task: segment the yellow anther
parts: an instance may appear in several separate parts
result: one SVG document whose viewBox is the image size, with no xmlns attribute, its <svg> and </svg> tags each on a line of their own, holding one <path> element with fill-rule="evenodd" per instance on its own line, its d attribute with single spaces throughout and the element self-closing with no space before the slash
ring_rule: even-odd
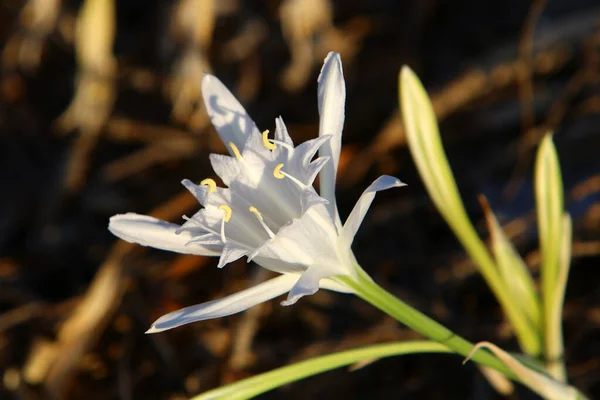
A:
<svg viewBox="0 0 600 400">
<path fill-rule="evenodd" d="M 234 155 L 237 160 L 241 160 L 242 158 L 241 154 L 239 150 L 236 145 L 232 142 L 229 142 L 228 144 L 234 154 Z"/>
<path fill-rule="evenodd" d="M 281 163 L 276 166 L 273 172 L 274 177 L 278 179 L 282 179 L 286 176 L 281 172 L 281 170 L 285 164 Z"/>
<path fill-rule="evenodd" d="M 208 186 L 208 193 L 216 191 L 216 182 L 212 179 L 208 178 L 203 180 L 200 183 L 200 185 L 204 185 Z"/>
<path fill-rule="evenodd" d="M 250 206 L 249 209 L 249 211 L 256 215 L 262 222 L 263 219 L 262 215 L 255 206 Z"/>
<path fill-rule="evenodd" d="M 262 134 L 262 138 L 263 144 L 268 150 L 272 150 L 276 149 L 276 145 L 275 144 L 270 142 L 268 138 L 269 130 L 265 130 Z"/>
<path fill-rule="evenodd" d="M 225 212 L 224 221 L 228 223 L 232 215 L 232 208 L 227 205 L 221 205 L 217 208 L 220 210 L 222 210 Z"/>
</svg>

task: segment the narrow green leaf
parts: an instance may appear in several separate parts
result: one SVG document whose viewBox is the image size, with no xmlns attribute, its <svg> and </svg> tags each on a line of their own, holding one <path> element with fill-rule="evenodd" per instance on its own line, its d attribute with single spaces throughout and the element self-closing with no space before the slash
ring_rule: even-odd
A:
<svg viewBox="0 0 600 400">
<path fill-rule="evenodd" d="M 535 168 L 535 189 L 538 229 L 541 255 L 541 282 L 542 286 L 544 353 L 547 362 L 552 363 L 561 358 L 562 354 L 556 352 L 563 344 L 557 345 L 555 313 L 556 297 L 560 295 L 560 285 L 559 281 L 561 258 L 561 243 L 564 239 L 562 231 L 563 225 L 563 186 L 557 152 L 553 143 L 551 134 L 547 134 L 543 139 L 538 150 Z"/>
<path fill-rule="evenodd" d="M 521 346 L 528 355 L 537 356 L 541 350 L 540 339 L 534 328 L 529 324 L 519 304 L 501 278 L 493 259 L 468 218 L 442 145 L 438 126 L 433 107 L 427 93 L 416 75 L 410 68 L 405 66 L 401 70 L 399 80 L 399 93 L 402 117 L 409 148 L 427 190 L 437 208 L 478 267 L 485 280 L 503 308 Z"/>
<path fill-rule="evenodd" d="M 527 266 L 512 244 L 508 239 L 489 205 L 485 196 L 481 195 L 479 200 L 482 207 L 490 235 L 492 251 L 494 255 L 501 277 L 513 296 L 517 299 L 527 317 L 538 333 L 541 334 L 541 323 L 542 319 L 540 302 L 532 276 Z"/>
<path fill-rule="evenodd" d="M 453 212 L 458 211 L 463 214 L 464 210 L 455 181 L 444 151 L 434 110 L 427 93 L 418 78 L 411 69 L 405 66 L 401 69 L 400 80 L 400 99 L 402 118 L 410 150 L 421 177 L 435 205 L 445 218 L 452 220 L 454 216 Z"/>
<path fill-rule="evenodd" d="M 194 397 L 190 400 L 210 400 L 219 399 L 236 400 L 247 399 L 292 382 L 340 367 L 350 365 L 360 361 L 416 353 L 447 353 L 451 351 L 442 344 L 429 341 L 405 341 L 387 344 L 374 345 L 318 357 L 283 367 L 214 389 Z"/>
<path fill-rule="evenodd" d="M 547 368 L 551 375 L 560 381 L 565 382 L 567 377 L 564 362 L 564 351 L 562 325 L 562 314 L 567 283 L 570 269 L 572 238 L 572 222 L 570 216 L 565 213 L 562 219 L 562 237 L 560 251 L 560 259 L 558 275 L 553 300 L 552 310 L 548 324 L 547 338 L 548 348 L 547 354 L 555 355 L 547 360 Z"/>
</svg>

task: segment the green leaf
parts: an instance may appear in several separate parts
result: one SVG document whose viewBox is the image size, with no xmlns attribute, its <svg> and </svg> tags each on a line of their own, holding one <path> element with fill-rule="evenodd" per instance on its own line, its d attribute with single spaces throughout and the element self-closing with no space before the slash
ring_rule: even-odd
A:
<svg viewBox="0 0 600 400">
<path fill-rule="evenodd" d="M 541 258 L 541 276 L 544 323 L 544 355 L 548 363 L 554 364 L 563 357 L 562 350 L 562 334 L 558 335 L 560 328 L 561 318 L 556 316 L 557 300 L 562 305 L 566 277 L 561 281 L 561 260 L 561 249 L 565 246 L 561 243 L 566 239 L 563 235 L 563 186 L 558 157 L 551 134 L 547 134 L 543 139 L 538 150 L 535 168 L 535 189 L 538 227 Z M 552 368 L 558 379 L 564 379 L 559 370 Z"/>
<path fill-rule="evenodd" d="M 446 353 L 451 351 L 442 344 L 429 341 L 405 341 L 395 343 L 374 345 L 318 357 L 283 367 L 214 389 L 194 397 L 190 400 L 208 400 L 219 399 L 236 400 L 247 399 L 292 382 L 330 370 L 362 361 L 407 354 L 420 353 Z"/>
<path fill-rule="evenodd" d="M 547 353 L 558 355 L 558 357 L 548 359 L 547 364 L 548 371 L 558 380 L 566 382 L 566 372 L 564 362 L 564 351 L 562 325 L 562 314 L 566 289 L 570 267 L 572 239 L 572 222 L 570 216 L 565 213 L 562 219 L 562 237 L 560 251 L 560 259 L 559 268 L 554 295 L 548 322 L 547 341 L 549 348 Z"/>
<path fill-rule="evenodd" d="M 473 260 L 505 312 L 510 323 L 523 350 L 529 355 L 538 356 L 541 350 L 540 337 L 529 323 L 522 309 L 501 277 L 493 259 L 469 219 L 461 199 L 442 145 L 438 126 L 433 107 L 427 93 L 416 75 L 410 68 L 405 66 L 401 70 L 399 80 L 399 92 L 402 117 L 409 148 L 425 186 L 435 205 Z"/>
<path fill-rule="evenodd" d="M 400 99 L 402 118 L 410 150 L 421 177 L 435 205 L 445 218 L 452 221 L 466 216 L 459 193 L 442 144 L 437 121 L 433 107 L 427 93 L 418 78 L 409 67 L 403 66 L 400 75 Z M 450 226 L 456 224 L 451 222 Z M 453 213 L 458 211 L 458 215 Z"/>
<path fill-rule="evenodd" d="M 513 296 L 517 299 L 524 313 L 539 334 L 541 334 L 542 317 L 540 300 L 537 293 L 535 283 L 527 266 L 512 244 L 508 239 L 489 205 L 485 196 L 480 196 L 479 200 L 482 207 L 490 235 L 492 251 L 501 277 Z"/>
</svg>

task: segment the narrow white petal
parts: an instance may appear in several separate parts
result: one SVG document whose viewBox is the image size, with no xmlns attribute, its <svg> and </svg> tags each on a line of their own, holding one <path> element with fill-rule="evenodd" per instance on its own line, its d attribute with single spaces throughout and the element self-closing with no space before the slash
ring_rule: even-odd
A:
<svg viewBox="0 0 600 400">
<path fill-rule="evenodd" d="M 164 315 L 156 321 L 146 333 L 154 333 L 163 331 L 193 322 L 222 317 L 234 314 L 245 310 L 258 304 L 262 303 L 289 291 L 298 279 L 298 275 L 282 275 L 250 288 L 222 298 L 186 308 Z"/>
<path fill-rule="evenodd" d="M 320 175 L 320 195 L 329 200 L 329 211 L 338 228 L 342 228 L 335 199 L 335 183 L 341 148 L 341 142 L 345 113 L 345 85 L 340 55 L 331 51 L 326 58 L 318 79 L 318 102 L 320 119 L 319 136 L 332 135 L 331 139 L 320 148 L 318 156 L 331 158 L 331 162 L 324 167 Z"/>
<path fill-rule="evenodd" d="M 260 133 L 252 120 L 243 107 L 219 79 L 209 74 L 205 74 L 202 80 L 202 94 L 207 111 L 212 123 L 217 130 L 223 142 L 228 148 L 229 152 L 233 155 L 232 149 L 227 146 L 229 142 L 233 142 L 241 152 L 244 148 L 247 139 L 251 133 L 259 134 Z"/>
<path fill-rule="evenodd" d="M 215 246 L 207 247 L 199 244 L 185 245 L 192 239 L 192 235 L 188 232 L 184 231 L 178 234 L 176 232 L 180 226 L 151 217 L 132 213 L 117 215 L 110 218 L 109 229 L 113 234 L 126 241 L 133 243 L 137 243 L 141 245 L 180 253 L 212 256 L 220 254 L 220 250 Z"/>
<path fill-rule="evenodd" d="M 309 268 L 303 273 L 291 289 L 286 300 L 281 303 L 284 306 L 294 305 L 301 297 L 316 293 L 320 287 L 320 280 L 328 276 L 329 271 L 325 268 L 320 268 L 322 267 L 317 265 Z"/>
<path fill-rule="evenodd" d="M 345 245 L 350 246 L 375 196 L 376 192 L 394 187 L 406 186 L 399 179 L 390 176 L 384 175 L 375 180 L 363 193 L 355 205 L 351 213 L 345 223 L 340 234 L 340 239 L 344 246 Z"/>
</svg>

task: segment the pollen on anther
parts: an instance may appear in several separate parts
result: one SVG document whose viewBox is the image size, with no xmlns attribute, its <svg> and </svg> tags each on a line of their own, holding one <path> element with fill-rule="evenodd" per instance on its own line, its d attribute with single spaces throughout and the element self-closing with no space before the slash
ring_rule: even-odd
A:
<svg viewBox="0 0 600 400">
<path fill-rule="evenodd" d="M 200 185 L 204 185 L 208 186 L 208 192 L 210 193 L 216 191 L 216 182 L 212 179 L 208 178 L 203 180 L 200 182 Z"/>
<path fill-rule="evenodd" d="M 228 144 L 232 151 L 234 155 L 237 160 L 241 160 L 242 158 L 240 151 L 234 143 L 230 141 Z"/>
<path fill-rule="evenodd" d="M 256 215 L 260 220 L 263 220 L 262 214 L 260 213 L 256 207 L 252 206 L 250 206 L 249 209 L 249 211 Z"/>
<path fill-rule="evenodd" d="M 270 142 L 268 138 L 269 130 L 265 130 L 262 134 L 262 138 L 263 144 L 268 150 L 272 150 L 276 149 L 276 145 L 275 144 Z"/>
<path fill-rule="evenodd" d="M 285 176 L 281 171 L 284 165 L 283 163 L 279 163 L 275 168 L 273 172 L 273 176 L 278 179 L 283 179 Z"/>
<path fill-rule="evenodd" d="M 225 212 L 224 221 L 228 223 L 232 215 L 232 208 L 227 205 L 223 204 L 218 207 L 218 209 L 223 211 Z"/>
</svg>

